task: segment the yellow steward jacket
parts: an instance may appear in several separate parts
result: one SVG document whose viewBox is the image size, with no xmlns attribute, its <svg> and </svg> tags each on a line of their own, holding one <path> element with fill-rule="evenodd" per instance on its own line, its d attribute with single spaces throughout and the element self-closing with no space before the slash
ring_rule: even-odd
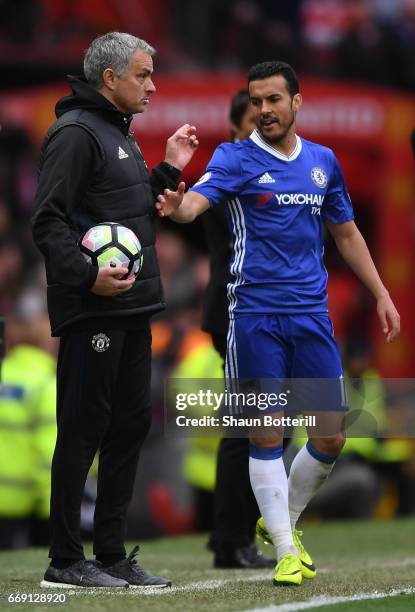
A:
<svg viewBox="0 0 415 612">
<path fill-rule="evenodd" d="M 0 517 L 9 518 L 23 518 L 36 513 L 42 494 L 39 489 L 40 475 L 48 462 L 47 473 L 49 478 L 51 456 L 42 454 L 40 439 L 44 434 L 44 425 L 48 423 L 49 445 L 54 444 L 56 434 L 55 417 L 55 403 L 40 407 L 40 398 L 45 385 L 55 380 L 55 359 L 45 352 L 29 345 L 20 345 L 13 348 L 4 360 L 2 370 L 2 383 L 0 387 Z"/>
</svg>

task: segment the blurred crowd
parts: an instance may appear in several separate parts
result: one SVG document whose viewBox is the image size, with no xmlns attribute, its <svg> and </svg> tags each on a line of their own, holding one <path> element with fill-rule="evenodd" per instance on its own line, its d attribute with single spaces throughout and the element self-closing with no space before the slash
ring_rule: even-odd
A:
<svg viewBox="0 0 415 612">
<path fill-rule="evenodd" d="M 202 2 L 198 10 L 203 6 L 204 15 L 193 21 L 196 8 L 189 12 L 187 22 L 181 24 L 181 38 L 187 46 L 191 56 L 199 59 L 202 65 L 216 69 L 243 68 L 265 59 L 282 59 L 293 65 L 300 73 L 370 83 L 415 91 L 415 76 L 413 60 L 415 48 L 415 2 L 411 0 L 398 0 L 391 2 L 383 0 L 293 0 L 289 2 L 275 2 L 271 0 L 234 0 L 224 3 L 214 1 Z M 190 9 L 191 2 L 184 0 L 180 4 Z M 193 23 L 199 26 L 195 33 Z M 205 28 L 206 22 L 212 26 Z"/>
<path fill-rule="evenodd" d="M 8 84 L 19 85 L 19 77 L 14 68 L 20 65 L 25 66 L 27 77 L 34 82 L 41 73 L 50 80 L 60 78 L 63 64 L 68 72 L 79 70 L 79 58 L 92 37 L 109 30 L 128 31 L 149 41 L 158 49 L 157 70 L 176 72 L 191 70 L 214 70 L 226 71 L 245 68 L 259 61 L 277 59 L 291 62 L 299 73 L 369 83 L 411 91 L 415 91 L 415 0 L 291 0 L 287 2 L 271 0 L 203 0 L 197 3 L 190 0 L 94 0 L 87 2 L 76 0 L 0 0 L 2 16 L 0 28 L 0 54 L 5 76 L 3 87 Z"/>
</svg>

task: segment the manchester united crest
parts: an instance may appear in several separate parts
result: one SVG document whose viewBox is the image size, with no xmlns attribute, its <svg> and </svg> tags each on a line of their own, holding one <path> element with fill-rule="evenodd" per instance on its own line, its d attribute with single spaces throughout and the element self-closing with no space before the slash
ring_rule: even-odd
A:
<svg viewBox="0 0 415 612">
<path fill-rule="evenodd" d="M 102 352 L 106 351 L 109 347 L 110 343 L 110 339 L 107 335 L 103 333 L 99 333 L 99 334 L 94 335 L 91 342 L 93 349 L 98 352 Z"/>
</svg>

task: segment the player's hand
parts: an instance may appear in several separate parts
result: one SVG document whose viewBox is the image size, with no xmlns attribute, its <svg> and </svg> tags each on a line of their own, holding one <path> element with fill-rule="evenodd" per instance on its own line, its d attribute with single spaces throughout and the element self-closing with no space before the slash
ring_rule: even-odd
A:
<svg viewBox="0 0 415 612">
<path fill-rule="evenodd" d="M 400 330 L 400 316 L 388 294 L 386 294 L 377 299 L 377 311 L 381 324 L 382 330 L 386 336 L 387 342 L 392 342 L 399 336 Z"/>
<path fill-rule="evenodd" d="M 177 189 L 175 192 L 168 189 L 165 189 L 163 194 L 160 194 L 155 205 L 157 210 L 160 217 L 169 216 L 173 214 L 179 207 L 183 200 L 185 188 L 185 182 L 180 182 Z"/>
<path fill-rule="evenodd" d="M 101 296 L 114 296 L 129 290 L 135 282 L 135 278 L 133 274 L 124 280 L 120 280 L 128 273 L 128 268 L 113 267 L 115 268 L 99 268 L 96 280 L 91 290 L 94 293 Z"/>
<path fill-rule="evenodd" d="M 196 134 L 196 127 L 188 124 L 185 124 L 176 131 L 167 141 L 166 148 L 165 161 L 176 168 L 181 171 L 188 164 L 199 145 Z"/>
</svg>

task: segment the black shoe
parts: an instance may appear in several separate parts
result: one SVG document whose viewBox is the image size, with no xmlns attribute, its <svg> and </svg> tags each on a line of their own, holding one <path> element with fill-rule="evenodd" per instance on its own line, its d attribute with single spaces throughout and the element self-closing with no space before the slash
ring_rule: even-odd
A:
<svg viewBox="0 0 415 612">
<path fill-rule="evenodd" d="M 151 575 L 138 564 L 135 558 L 139 550 L 139 546 L 135 546 L 127 558 L 120 561 L 109 567 L 105 567 L 105 572 L 116 578 L 119 578 L 127 581 L 132 588 L 138 588 L 142 587 L 149 588 L 161 588 L 170 587 L 172 583 L 170 580 L 160 577 Z"/>
<path fill-rule="evenodd" d="M 233 549 L 219 550 L 216 551 L 214 559 L 214 568 L 238 568 L 255 569 L 274 568 L 277 560 L 266 557 L 253 545 Z"/>
<path fill-rule="evenodd" d="M 83 560 L 79 560 L 70 566 L 64 569 L 59 569 L 49 566 L 39 586 L 45 588 L 68 587 L 87 587 L 128 588 L 128 582 L 124 580 L 116 578 L 103 571 L 102 566 L 98 566 L 95 562 Z"/>
</svg>

